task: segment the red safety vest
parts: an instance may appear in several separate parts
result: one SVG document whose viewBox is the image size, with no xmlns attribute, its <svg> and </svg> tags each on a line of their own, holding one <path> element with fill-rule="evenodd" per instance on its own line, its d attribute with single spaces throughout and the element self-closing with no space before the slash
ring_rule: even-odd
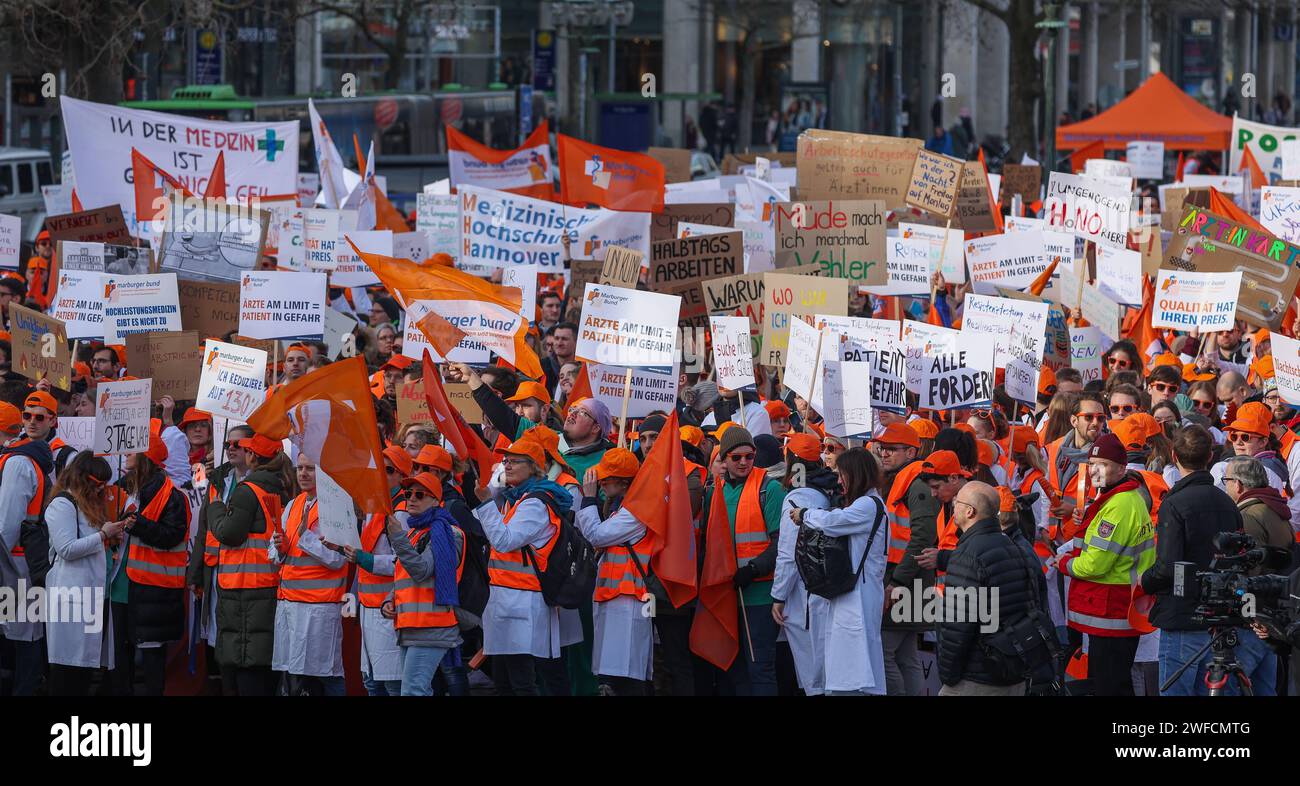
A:
<svg viewBox="0 0 1300 786">
<path fill-rule="evenodd" d="M 388 594 L 392 591 L 392 576 L 380 575 L 364 569 L 359 564 L 357 569 L 358 599 L 363 606 L 370 608 L 379 608 Z M 371 516 L 363 528 L 360 537 L 362 549 L 373 554 L 379 540 L 386 528 L 386 514 L 376 513 Z"/>
<path fill-rule="evenodd" d="M 346 563 L 337 569 L 328 568 L 299 547 L 303 531 L 314 527 L 318 521 L 318 510 L 315 504 L 304 514 L 307 504 L 307 495 L 303 492 L 291 502 L 285 532 L 285 551 L 280 567 L 280 576 L 277 597 L 282 600 L 309 603 L 337 603 L 342 601 L 348 585 L 348 568 Z"/>
<path fill-rule="evenodd" d="M 458 625 L 453 606 L 438 604 L 435 587 L 435 577 L 431 575 L 421 582 L 414 581 L 399 560 L 395 560 L 393 581 L 394 609 L 396 613 L 394 628 L 398 630 L 408 628 L 444 628 Z M 463 531 L 453 526 L 461 541 L 461 551 L 456 577 L 458 584 L 463 574 L 467 545 Z M 407 536 L 412 547 L 416 547 L 419 539 L 428 530 L 408 530 Z"/>
<path fill-rule="evenodd" d="M 895 477 L 885 503 L 889 524 L 889 533 L 887 549 L 887 562 L 896 565 L 901 563 L 911 538 L 910 512 L 906 503 L 906 499 L 908 491 L 922 471 L 923 462 L 917 459 L 901 469 Z"/>
<path fill-rule="evenodd" d="M 248 481 L 242 481 L 255 494 L 264 515 L 266 527 L 263 533 L 250 533 L 243 544 L 234 548 L 221 543 L 218 564 L 218 586 L 223 589 L 232 590 L 273 588 L 279 584 L 279 569 L 269 558 L 268 551 L 273 531 L 278 528 L 283 505 L 279 497 Z"/>
<path fill-rule="evenodd" d="M 531 564 L 525 557 L 522 549 L 502 553 L 493 547 L 489 553 L 488 567 L 489 585 L 540 592 L 541 588 L 539 580 Z M 560 520 L 547 504 L 546 508 L 554 533 L 542 547 L 534 550 L 533 555 L 537 571 L 545 571 L 551 553 L 559 537 Z M 508 526 L 519 506 L 525 500 L 521 499 L 508 509 L 504 516 L 504 523 Z"/>
<path fill-rule="evenodd" d="M 126 565 L 128 578 L 134 583 L 181 590 L 185 585 L 185 574 L 189 556 L 188 526 L 191 518 L 188 502 L 182 498 L 188 535 L 174 547 L 167 549 L 159 549 L 146 545 L 139 538 L 131 537 Z M 144 518 L 156 521 L 160 519 L 172 495 L 176 490 L 170 478 L 165 477 L 159 490 L 139 515 Z"/>
</svg>

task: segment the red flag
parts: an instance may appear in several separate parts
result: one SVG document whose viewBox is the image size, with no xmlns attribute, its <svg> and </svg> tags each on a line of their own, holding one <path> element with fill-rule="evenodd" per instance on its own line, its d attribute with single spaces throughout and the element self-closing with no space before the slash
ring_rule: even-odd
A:
<svg viewBox="0 0 1300 786">
<path fill-rule="evenodd" d="M 224 201 L 227 194 L 227 187 L 224 160 L 224 151 L 219 151 L 217 158 L 203 194 L 205 198 L 216 198 Z"/>
<path fill-rule="evenodd" d="M 1209 212 L 1224 216 L 1236 222 L 1262 233 L 1273 234 L 1248 213 L 1240 208 L 1230 199 L 1222 195 L 1217 189 L 1209 187 L 1210 201 Z"/>
<path fill-rule="evenodd" d="M 139 221 L 150 221 L 161 211 L 157 208 L 159 198 L 166 202 L 167 196 L 167 187 L 182 191 L 186 197 L 192 196 L 178 180 L 163 170 L 133 147 L 131 152 L 136 216 Z"/>
<path fill-rule="evenodd" d="M 1181 150 L 1178 155 L 1176 171 L 1175 172 L 1174 182 L 1182 182 L 1184 166 L 1184 154 Z"/>
<path fill-rule="evenodd" d="M 1254 190 L 1269 185 L 1268 179 L 1264 174 L 1249 146 L 1244 146 L 1241 162 L 1241 166 L 1238 171 L 1245 169 L 1249 171 L 1251 179 L 1251 186 Z"/>
<path fill-rule="evenodd" d="M 589 203 L 615 210 L 659 213 L 664 209 L 665 171 L 662 163 L 649 156 L 595 145 L 561 134 L 558 138 L 558 158 L 561 174 L 561 202 L 583 206 Z"/>
<path fill-rule="evenodd" d="M 450 402 L 446 394 L 439 374 L 428 350 L 425 349 L 422 362 L 423 385 L 426 401 L 440 433 L 447 438 L 459 458 L 473 460 L 477 465 L 480 488 L 490 479 L 493 466 L 496 460 L 492 453 L 476 432 L 466 424 L 460 413 Z"/>
<path fill-rule="evenodd" d="M 678 608 L 696 596 L 696 546 L 692 512 L 686 478 L 685 461 L 682 452 L 677 413 L 673 410 L 660 433 L 668 437 L 656 441 L 624 497 L 623 506 L 645 525 L 651 542 L 653 572 L 661 581 L 674 607 Z"/>
<path fill-rule="evenodd" d="M 1105 152 L 1104 143 L 1100 139 L 1092 142 L 1076 151 L 1070 155 L 1070 165 L 1072 174 L 1083 170 L 1088 159 L 1099 158 L 1104 158 Z"/>
<path fill-rule="evenodd" d="M 716 483 L 712 493 L 712 500 L 707 516 L 705 559 L 699 582 L 697 607 L 689 636 L 689 644 L 692 652 L 723 670 L 730 668 L 739 650 L 738 594 L 732 583 L 737 567 L 734 545 L 721 483 Z"/>
</svg>

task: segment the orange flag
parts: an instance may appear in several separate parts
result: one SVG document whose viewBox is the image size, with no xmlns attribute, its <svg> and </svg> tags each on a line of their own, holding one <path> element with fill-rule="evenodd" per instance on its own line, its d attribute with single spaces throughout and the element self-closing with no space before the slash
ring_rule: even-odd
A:
<svg viewBox="0 0 1300 786">
<path fill-rule="evenodd" d="M 1184 166 L 1184 155 L 1183 151 L 1180 151 L 1178 156 L 1176 169 L 1175 173 L 1174 182 L 1182 182 Z"/>
<path fill-rule="evenodd" d="M 649 156 L 595 145 L 561 134 L 558 138 L 558 158 L 561 175 L 561 202 L 582 206 L 589 203 L 615 210 L 659 213 L 664 209 L 665 171 L 662 163 Z"/>
<path fill-rule="evenodd" d="M 224 160 L 224 151 L 219 151 L 217 158 L 203 194 L 204 198 L 216 198 L 224 201 L 227 194 L 227 187 Z"/>
<path fill-rule="evenodd" d="M 981 145 L 978 151 L 978 159 L 983 171 L 990 207 L 998 232 L 1005 232 L 1004 223 L 1000 205 L 998 201 L 994 199 L 983 149 Z"/>
<path fill-rule="evenodd" d="M 548 123 L 544 119 L 529 135 L 521 146 L 512 149 L 498 150 L 482 144 L 448 124 L 445 128 L 448 161 L 453 186 L 472 185 L 495 188 L 533 198 L 551 201 L 555 198 L 553 185 Z"/>
<path fill-rule="evenodd" d="M 715 486 L 712 491 L 712 499 L 707 515 L 705 557 L 699 581 L 697 608 L 689 635 L 689 645 L 692 652 L 723 670 L 730 668 L 739 650 L 738 592 L 732 585 L 737 566 L 735 550 L 722 487 Z"/>
<path fill-rule="evenodd" d="M 75 187 L 73 187 L 71 195 L 72 212 L 82 212 L 83 208 Z"/>
<path fill-rule="evenodd" d="M 449 442 L 458 457 L 474 461 L 478 467 L 479 486 L 483 487 L 490 478 L 495 459 L 490 449 L 465 421 L 457 409 L 451 404 L 443 386 L 441 378 L 429 352 L 425 349 L 422 366 L 422 376 L 425 398 L 439 431 Z"/>
<path fill-rule="evenodd" d="M 364 513 L 391 512 L 391 501 L 384 471 L 381 444 L 364 358 L 358 356 L 335 362 L 276 389 L 248 419 L 248 424 L 256 433 L 278 440 L 293 434 L 298 435 L 300 450 L 344 489 Z"/>
<path fill-rule="evenodd" d="M 1143 306 L 1139 309 L 1129 309 L 1121 327 L 1121 335 L 1131 339 L 1137 347 L 1140 354 L 1145 358 L 1148 347 L 1154 342 L 1160 340 L 1160 333 L 1151 326 L 1153 303 L 1155 296 L 1155 289 L 1153 279 L 1149 276 L 1143 276 L 1142 295 Z"/>
<path fill-rule="evenodd" d="M 186 188 L 175 178 L 159 167 L 133 147 L 131 153 L 137 220 L 144 221 L 151 220 L 161 211 L 156 208 L 159 199 L 167 200 L 167 188 L 182 191 L 186 197 L 191 195 Z"/>
<path fill-rule="evenodd" d="M 416 326 L 440 355 L 445 357 L 466 337 L 466 333 L 435 312 L 430 311 L 423 317 L 416 321 Z"/>
<path fill-rule="evenodd" d="M 1269 185 L 1268 177 L 1267 179 L 1248 145 L 1243 148 L 1240 171 L 1244 169 L 1249 171 L 1253 190 Z"/>
<path fill-rule="evenodd" d="M 1070 155 L 1070 165 L 1072 174 L 1084 170 L 1085 163 L 1088 159 L 1099 158 L 1103 158 L 1105 153 L 1104 143 L 1100 139 L 1092 142 L 1076 151 Z"/>
<path fill-rule="evenodd" d="M 1259 232 L 1273 235 L 1248 213 L 1237 206 L 1235 202 L 1221 194 L 1217 189 L 1209 187 L 1210 201 L 1209 212 L 1224 216 Z"/>
<path fill-rule="evenodd" d="M 587 366 L 585 361 L 580 363 L 580 367 L 572 387 L 566 401 L 566 416 L 568 407 L 585 398 L 592 398 L 594 394 L 590 386 L 590 381 Z"/>
<path fill-rule="evenodd" d="M 1048 268 L 1033 281 L 1028 287 L 1028 291 L 1035 296 L 1041 296 L 1042 292 L 1050 281 L 1052 276 L 1060 261 L 1060 256 L 1055 256 Z"/>
<path fill-rule="evenodd" d="M 654 574 L 659 578 L 674 607 L 678 608 L 696 596 L 696 549 L 692 512 L 686 478 L 685 460 L 682 453 L 677 412 L 673 410 L 660 433 L 672 437 L 657 440 L 624 497 L 623 506 L 647 527 L 647 537 L 651 539 L 651 562 Z"/>
</svg>

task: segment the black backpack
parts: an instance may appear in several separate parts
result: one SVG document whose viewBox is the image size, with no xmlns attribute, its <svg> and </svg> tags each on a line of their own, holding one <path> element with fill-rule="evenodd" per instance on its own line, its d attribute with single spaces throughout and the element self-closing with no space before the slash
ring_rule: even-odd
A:
<svg viewBox="0 0 1300 786">
<path fill-rule="evenodd" d="M 862 571 L 885 514 L 884 505 L 877 500 L 877 512 L 867 543 L 856 569 L 854 569 L 851 552 L 851 535 L 831 536 L 818 529 L 800 525 L 795 547 L 795 564 L 808 592 L 829 599 L 835 598 L 852 590 Z"/>
<path fill-rule="evenodd" d="M 591 601 L 594 592 L 598 566 L 597 552 L 577 528 L 573 510 L 569 509 L 558 515 L 560 522 L 558 535 L 544 570 L 539 570 L 534 552 L 530 545 L 522 549 L 525 558 L 531 565 L 539 581 L 543 598 L 548 606 L 574 610 Z M 539 496 L 540 500 L 555 512 L 545 497 Z"/>
<path fill-rule="evenodd" d="M 1060 686 L 1063 682 L 1063 651 L 1050 615 L 1039 606 L 1038 583 L 1034 572 L 1040 568 L 1036 562 L 1031 568 L 1028 560 L 1012 542 L 1010 546 L 1020 558 L 1029 583 L 1029 608 L 1025 616 L 1013 624 L 1000 626 L 999 630 L 979 636 L 978 643 L 991 675 L 1009 684 L 1026 679 L 1030 684 Z"/>
<path fill-rule="evenodd" d="M 481 619 L 487 604 L 490 592 L 490 587 L 484 552 L 476 538 L 465 532 L 465 552 L 464 568 L 458 584 L 459 608 L 467 611 L 476 617 Z M 468 627 L 476 627 L 479 625 L 475 624 Z M 466 629 L 463 623 L 461 629 Z"/>
</svg>

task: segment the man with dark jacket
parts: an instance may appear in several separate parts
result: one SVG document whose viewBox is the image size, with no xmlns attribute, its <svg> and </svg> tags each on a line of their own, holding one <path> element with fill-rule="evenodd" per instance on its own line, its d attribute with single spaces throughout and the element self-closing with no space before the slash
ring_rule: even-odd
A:
<svg viewBox="0 0 1300 786">
<path fill-rule="evenodd" d="M 1197 425 L 1186 425 L 1178 432 L 1173 441 L 1175 459 L 1182 477 L 1165 496 L 1158 515 L 1156 563 L 1141 576 L 1143 591 L 1156 598 L 1149 615 L 1150 623 L 1160 629 L 1159 666 L 1161 683 L 1209 642 L 1207 627 L 1191 620 L 1198 601 L 1193 597 L 1174 597 L 1173 592 L 1175 562 L 1193 562 L 1196 570 L 1207 570 L 1214 556 L 1213 539 L 1217 533 L 1239 531 L 1242 527 L 1242 517 L 1233 501 L 1216 485 L 1208 469 L 1215 443 L 1207 430 Z M 1188 668 L 1170 689 L 1162 691 L 1162 695 L 1207 695 L 1204 679 L 1210 656 L 1207 651 L 1195 668 Z"/>
<path fill-rule="evenodd" d="M 942 696 L 979 695 L 1023 695 L 1025 680 L 1010 682 L 994 674 L 979 645 L 979 637 L 1020 620 L 1027 613 L 1035 588 L 1030 584 L 1026 558 L 1001 530 L 998 520 L 999 494 L 990 486 L 978 480 L 965 483 L 953 501 L 953 520 L 960 532 L 958 543 L 948 559 L 943 614 L 937 627 L 938 643 L 937 656 Z"/>
</svg>

